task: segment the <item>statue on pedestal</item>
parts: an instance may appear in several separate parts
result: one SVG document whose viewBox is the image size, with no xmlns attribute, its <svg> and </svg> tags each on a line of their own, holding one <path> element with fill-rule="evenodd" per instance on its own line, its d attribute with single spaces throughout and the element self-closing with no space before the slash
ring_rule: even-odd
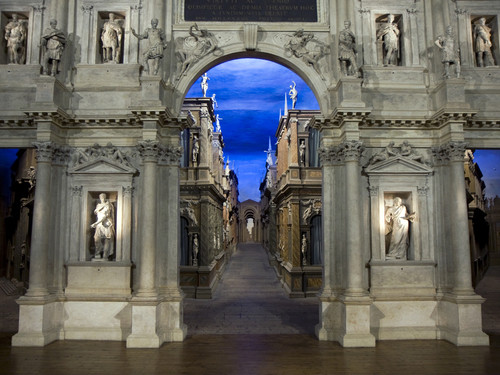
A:
<svg viewBox="0 0 500 375">
<path fill-rule="evenodd" d="M 341 66 L 341 72 L 346 76 L 357 76 L 358 69 L 356 61 L 356 41 L 354 33 L 350 30 L 351 22 L 347 20 L 344 23 L 344 30 L 340 31 L 339 36 L 339 42 L 338 49 L 339 59 Z"/>
<path fill-rule="evenodd" d="M 386 259 L 407 260 L 407 252 L 409 245 L 409 222 L 415 220 L 415 213 L 407 214 L 407 210 L 400 197 L 396 197 L 393 202 L 393 206 L 388 208 L 385 214 L 386 228 L 386 233 L 391 234 L 390 237 L 389 249 L 386 255 Z"/>
<path fill-rule="evenodd" d="M 476 56 L 476 62 L 478 67 L 493 66 L 495 65 L 491 50 L 492 45 L 491 40 L 491 29 L 486 24 L 486 19 L 483 17 L 481 17 L 476 25 L 475 24 L 474 31 L 475 48 Z"/>
<path fill-rule="evenodd" d="M 160 28 L 158 28 L 158 19 L 154 18 L 151 21 L 151 28 L 146 29 L 143 34 L 137 34 L 134 28 L 131 28 L 132 34 L 140 40 L 144 39 L 148 39 L 149 43 L 147 50 L 143 54 L 143 60 L 142 64 L 146 73 L 151 74 L 151 70 L 153 75 L 157 75 L 159 70 L 160 60 L 164 56 L 163 52 L 167 45 L 166 41 L 166 37 L 164 31 Z M 150 62 L 152 65 L 152 69 L 150 68 Z"/>
<path fill-rule="evenodd" d="M 65 47 L 66 41 L 66 36 L 61 30 L 57 29 L 57 20 L 53 19 L 50 22 L 50 27 L 45 30 L 42 36 L 42 46 L 44 47 L 43 64 L 43 74 L 48 75 L 55 76 L 58 72 L 58 65 L 61 59 L 63 51 Z"/>
<path fill-rule="evenodd" d="M 122 29 L 120 25 L 115 19 L 115 14 L 111 13 L 110 12 L 108 21 L 104 23 L 102 30 L 101 39 L 102 43 L 103 63 L 120 63 L 121 48 L 122 38 L 123 33 Z"/>
<path fill-rule="evenodd" d="M 449 70 L 450 64 L 455 65 L 455 72 L 456 78 L 459 78 L 461 69 L 460 65 L 460 61 L 459 50 L 456 46 L 456 42 L 452 26 L 448 26 L 446 29 L 446 34 L 438 37 L 434 43 L 441 49 L 442 53 L 442 62 L 444 65 L 444 74 L 445 79 L 450 78 L 450 74 Z"/>
<path fill-rule="evenodd" d="M 106 193 L 101 193 L 99 196 L 100 201 L 96 206 L 94 213 L 97 217 L 97 221 L 91 224 L 91 228 L 95 228 L 94 238 L 95 244 L 95 252 L 94 259 L 99 260 L 108 260 L 114 253 L 114 239 L 115 235 L 114 224 L 114 208 L 111 202 L 107 198 Z"/>
<path fill-rule="evenodd" d="M 383 66 L 393 65 L 397 65 L 397 62 L 399 54 L 399 40 L 400 32 L 398 27 L 396 23 L 394 23 L 394 15 L 389 14 L 387 19 L 387 23 L 381 25 L 377 32 L 377 40 L 383 40 L 384 50 Z"/>
<path fill-rule="evenodd" d="M 17 14 L 13 14 L 12 19 L 5 27 L 5 38 L 7 41 L 7 47 L 9 64 L 25 64 L 26 52 L 27 29 L 24 21 L 20 20 Z"/>
</svg>

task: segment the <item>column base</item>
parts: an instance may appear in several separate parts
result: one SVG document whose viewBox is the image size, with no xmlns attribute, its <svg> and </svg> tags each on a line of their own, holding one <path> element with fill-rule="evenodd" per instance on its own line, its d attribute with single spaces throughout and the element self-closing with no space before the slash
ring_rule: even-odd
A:
<svg viewBox="0 0 500 375">
<path fill-rule="evenodd" d="M 370 317 L 371 299 L 368 297 L 346 297 L 344 296 L 340 299 L 330 298 L 320 299 L 320 323 L 315 327 L 316 335 L 320 341 L 336 341 L 344 347 L 374 347 L 376 341 L 373 335 L 370 331 Z"/>
<path fill-rule="evenodd" d="M 442 299 L 438 304 L 439 324 L 438 339 L 444 339 L 458 346 L 489 346 L 489 336 L 482 331 L 482 324 L 481 305 L 485 300 L 478 295 L 460 296 L 452 294 L 445 294 Z"/>
<path fill-rule="evenodd" d="M 22 297 L 16 302 L 20 305 L 19 310 L 19 328 L 18 333 L 13 336 L 11 342 L 12 346 L 29 346 L 42 347 L 54 341 L 61 340 L 64 336 L 62 323 L 64 314 L 63 303 L 52 299 L 39 300 L 39 298 L 33 299 L 26 297 Z"/>
</svg>

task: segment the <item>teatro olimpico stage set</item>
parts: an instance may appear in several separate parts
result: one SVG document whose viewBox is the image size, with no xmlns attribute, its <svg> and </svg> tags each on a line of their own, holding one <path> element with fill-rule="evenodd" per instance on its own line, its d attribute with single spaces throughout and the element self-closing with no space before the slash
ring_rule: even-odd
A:
<svg viewBox="0 0 500 375">
<path fill-rule="evenodd" d="M 182 109 L 185 94 L 198 77 L 217 64 L 246 56 L 280 62 L 304 79 L 315 94 L 321 111 L 310 122 L 321 134 L 323 252 L 323 276 L 316 333 L 319 340 L 335 341 L 346 347 L 375 346 L 377 340 L 420 339 L 445 339 L 457 345 L 490 345 L 481 323 L 481 298 L 472 287 L 464 172 L 465 150 L 500 147 L 500 2 L 493 0 L 146 0 L 0 0 L 0 24 L 3 34 L 0 58 L 0 148 L 35 148 L 37 160 L 30 257 L 30 279 L 28 292 L 18 300 L 20 311 L 18 332 L 12 338 L 12 346 L 43 346 L 56 340 L 118 340 L 133 348 L 159 348 L 164 342 L 183 341 L 189 329 L 183 322 L 183 294 L 179 284 L 181 131 L 196 126 L 194 117 Z"/>
</svg>

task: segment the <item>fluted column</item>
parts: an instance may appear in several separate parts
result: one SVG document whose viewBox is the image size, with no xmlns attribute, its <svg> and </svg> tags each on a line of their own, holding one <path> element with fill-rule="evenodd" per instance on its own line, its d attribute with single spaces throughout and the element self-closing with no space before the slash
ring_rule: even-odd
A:
<svg viewBox="0 0 500 375">
<path fill-rule="evenodd" d="M 30 279 L 29 288 L 26 294 L 27 297 L 42 297 L 48 295 L 47 284 L 47 266 L 49 235 L 50 227 L 51 203 L 50 199 L 51 177 L 51 164 L 55 145 L 51 142 L 35 142 L 37 163 L 36 188 L 33 215 L 33 220 L 30 261 Z"/>
<path fill-rule="evenodd" d="M 159 149 L 159 145 L 157 141 L 148 140 L 139 143 L 138 147 L 143 161 L 142 193 L 141 202 L 142 213 L 140 221 L 141 245 L 139 252 L 140 265 L 138 278 L 139 282 L 138 290 L 136 296 L 142 298 L 153 298 L 157 296 L 157 292 L 155 284 L 156 234 L 156 177 Z"/>
</svg>

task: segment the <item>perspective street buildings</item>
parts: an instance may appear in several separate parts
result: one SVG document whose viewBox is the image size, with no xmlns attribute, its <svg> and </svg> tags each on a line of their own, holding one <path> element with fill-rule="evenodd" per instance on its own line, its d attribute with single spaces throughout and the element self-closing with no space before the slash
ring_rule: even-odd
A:
<svg viewBox="0 0 500 375">
<path fill-rule="evenodd" d="M 223 8 L 219 1 L 171 0 L 166 1 L 0 0 L 0 28 L 4 34 L 0 60 L 0 147 L 19 150 L 5 222 L 1 255 L 6 275 L 28 287 L 19 301 L 19 329 L 12 339 L 12 346 L 43 346 L 57 340 L 123 340 L 129 348 L 159 348 L 164 342 L 183 341 L 189 328 L 183 321 L 184 298 L 211 298 L 238 243 L 261 242 L 289 297 L 319 299 L 317 339 L 338 342 L 345 347 L 372 347 L 379 340 L 417 339 L 446 340 L 456 345 L 486 346 L 490 342 L 481 325 L 481 305 L 485 300 L 472 289 L 491 262 L 487 238 L 498 256 L 498 227 L 498 200 L 485 201 L 481 170 L 474 162 L 472 149 L 498 149 L 500 144 L 500 5 L 499 1 L 433 0 L 357 0 L 255 1 L 251 9 L 237 0 Z M 238 177 L 223 157 L 225 144 L 213 98 L 202 97 L 185 98 L 190 86 L 212 66 L 241 57 L 260 58 L 280 63 L 301 76 L 317 97 L 319 110 L 296 109 L 296 85 L 290 85 L 291 106 L 271 128 L 279 142 L 268 146 L 265 177 L 260 186 L 261 200 L 238 202 Z"/>
</svg>

